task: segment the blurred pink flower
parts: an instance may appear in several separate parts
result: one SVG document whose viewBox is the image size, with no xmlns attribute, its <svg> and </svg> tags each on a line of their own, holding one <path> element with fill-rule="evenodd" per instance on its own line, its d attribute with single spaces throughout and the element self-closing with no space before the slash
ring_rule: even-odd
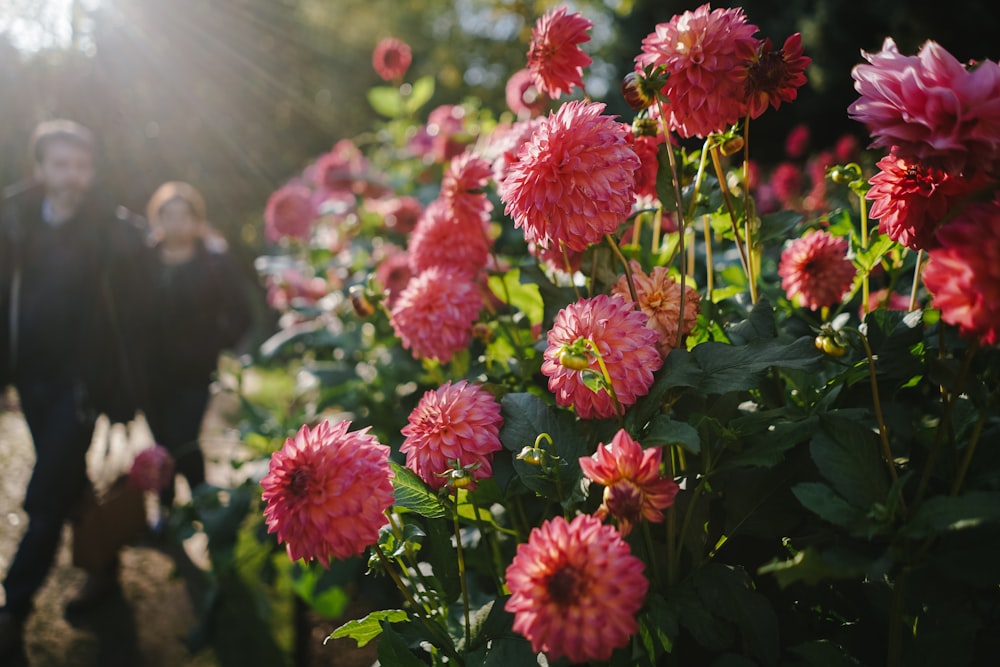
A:
<svg viewBox="0 0 1000 667">
<path fill-rule="evenodd" d="M 757 56 L 749 66 L 746 83 L 750 118 L 758 118 L 770 106 L 777 110 L 783 102 L 790 102 L 796 99 L 798 89 L 806 83 L 805 71 L 812 59 L 803 55 L 801 33 L 795 33 L 787 38 L 782 48 L 775 51 L 769 38 L 764 41 Z"/>
<path fill-rule="evenodd" d="M 642 52 L 635 60 L 641 66 L 664 66 L 669 75 L 662 92 L 670 101 L 670 128 L 684 137 L 704 137 L 726 129 L 743 118 L 747 109 L 746 83 L 748 67 L 756 58 L 762 42 L 754 37 L 758 26 L 747 23 L 742 8 L 711 10 L 709 3 L 674 17 L 669 22 L 660 24 L 642 41 Z"/>
<path fill-rule="evenodd" d="M 312 429 L 305 426 L 279 450 L 272 454 L 269 472 L 262 480 L 264 513 L 269 533 L 276 533 L 279 541 L 284 543 L 291 560 L 316 560 L 326 568 L 331 558 L 342 559 L 359 554 L 378 539 L 379 530 L 386 522 L 385 511 L 394 503 L 393 476 L 389 463 L 389 449 L 365 430 L 350 432 L 351 421 L 341 421 L 334 424 L 324 420 Z"/>
<path fill-rule="evenodd" d="M 640 160 L 640 167 L 636 172 L 636 195 L 640 197 L 646 197 L 652 200 L 658 200 L 658 195 L 656 187 L 659 170 L 659 160 L 658 156 L 659 146 L 664 143 L 663 135 L 659 133 L 656 137 L 643 135 L 639 136 L 631 135 L 633 148 Z"/>
<path fill-rule="evenodd" d="M 391 310 L 401 293 L 406 287 L 413 275 L 410 265 L 410 258 L 408 253 L 396 247 L 394 252 L 387 253 L 383 260 L 377 265 L 375 273 L 378 281 L 386 292 L 385 306 Z"/>
<path fill-rule="evenodd" d="M 310 189 L 302 185 L 288 184 L 272 193 L 267 202 L 264 214 L 266 235 L 269 241 L 276 242 L 284 238 L 305 239 L 309 236 L 314 221 L 317 216 Z"/>
<path fill-rule="evenodd" d="M 502 422 L 500 406 L 491 394 L 480 387 L 463 380 L 454 384 L 447 382 L 436 390 L 426 392 L 409 417 L 409 423 L 400 430 L 405 439 L 399 450 L 406 455 L 406 465 L 435 490 L 448 484 L 447 471 L 459 468 L 469 470 L 474 481 L 492 476 L 492 454 L 502 448 L 499 437 L 499 430 Z"/>
<path fill-rule="evenodd" d="M 173 485 L 175 469 L 174 460 L 168 450 L 159 445 L 155 445 L 138 453 L 135 457 L 128 473 L 129 484 L 134 488 L 144 491 L 157 493 L 168 489 Z"/>
<path fill-rule="evenodd" d="M 835 159 L 838 164 L 845 164 L 857 161 L 860 155 L 860 151 L 858 139 L 852 134 L 843 134 L 837 141 L 834 148 L 834 155 Z"/>
<path fill-rule="evenodd" d="M 449 268 L 465 276 L 469 279 L 485 267 L 489 256 L 490 244 L 485 225 L 480 217 L 459 217 L 444 201 L 437 199 L 428 206 L 412 234 L 408 245 L 411 267 L 416 274 L 436 266 Z"/>
<path fill-rule="evenodd" d="M 789 132 L 785 141 L 785 150 L 786 154 L 789 158 L 796 159 L 804 157 L 808 150 L 810 139 L 810 133 L 808 125 L 801 123 L 794 126 Z"/>
<path fill-rule="evenodd" d="M 544 652 L 551 662 L 566 655 L 574 664 L 608 660 L 615 649 L 624 646 L 638 630 L 635 615 L 643 605 L 648 586 L 642 561 L 635 557 L 617 530 L 588 515 L 578 515 L 570 523 L 561 517 L 553 518 L 531 532 L 527 542 L 518 545 L 516 555 L 506 571 L 506 581 L 511 594 L 504 609 L 514 615 L 513 629 L 531 641 L 533 651 Z"/>
<path fill-rule="evenodd" d="M 642 271 L 639 262 L 632 261 L 633 281 L 640 308 L 648 317 L 647 326 L 658 334 L 656 348 L 664 359 L 678 344 L 678 330 L 680 314 L 680 303 L 681 285 L 669 276 L 667 267 L 655 266 L 649 274 Z M 683 335 L 688 334 L 695 327 L 700 309 L 700 294 L 688 284 L 685 291 Z M 611 294 L 616 295 L 631 303 L 631 297 L 626 276 L 622 275 L 611 290 Z"/>
<path fill-rule="evenodd" d="M 583 372 L 604 376 L 595 354 L 587 353 L 583 370 L 564 365 L 562 358 L 564 348 L 573 346 L 581 340 L 590 340 L 601 355 L 617 400 L 624 409 L 635 403 L 638 398 L 646 394 L 653 381 L 653 374 L 664 363 L 656 348 L 657 334 L 647 326 L 648 315 L 633 308 L 631 303 L 617 296 L 599 295 L 590 299 L 582 299 L 563 308 L 557 315 L 550 331 L 541 372 L 549 378 L 548 387 L 554 393 L 558 404 L 573 407 L 582 419 L 615 417 L 619 414 L 613 398 L 605 388 L 594 391 L 584 383 Z"/>
<path fill-rule="evenodd" d="M 782 253 L 778 272 L 782 279 L 782 285 L 789 300 L 798 301 L 807 308 L 816 309 L 838 304 L 851 287 L 856 273 L 854 265 L 845 257 L 849 246 L 846 239 L 836 237 L 825 231 L 813 231 L 791 242 Z"/>
<path fill-rule="evenodd" d="M 392 308 L 390 322 L 397 336 L 401 339 L 403 347 L 410 350 L 415 358 L 433 359 L 443 363 L 448 362 L 456 352 L 467 347 L 471 339 L 473 325 L 484 302 L 479 287 L 468 277 L 453 269 L 441 267 L 433 267 L 412 278 Z"/>
<path fill-rule="evenodd" d="M 583 257 L 583 252 L 570 250 L 558 244 L 553 244 L 547 248 L 543 248 L 534 243 L 528 243 L 528 252 L 540 262 L 546 265 L 552 270 L 567 274 L 571 274 L 580 270 Z"/>
<path fill-rule="evenodd" d="M 655 447 L 645 449 L 622 428 L 613 437 L 610 444 L 599 444 L 594 455 L 580 458 L 579 463 L 584 475 L 590 480 L 605 487 L 602 506 L 596 515 L 600 518 L 610 515 L 616 519 L 622 535 L 627 537 L 634 525 L 643 519 L 653 523 L 663 522 L 662 510 L 672 505 L 679 488 L 674 481 L 661 475 L 662 449 Z"/>
<path fill-rule="evenodd" d="M 512 217 L 517 228 L 523 228 L 526 240 L 544 246 L 562 241 L 569 249 L 581 251 L 617 229 L 631 211 L 635 185 L 635 173 L 640 165 L 639 157 L 629 145 L 626 127 L 609 116 L 602 115 L 604 104 L 576 101 L 565 104 L 542 123 L 519 151 L 516 162 L 510 166 L 500 191 L 506 214 Z"/>
<path fill-rule="evenodd" d="M 497 194 L 502 197 L 503 184 L 510 167 L 518 161 L 518 154 L 520 149 L 531 137 L 539 126 L 546 122 L 545 118 L 537 117 L 528 120 L 518 121 L 509 125 L 501 125 L 496 128 L 480 152 L 486 158 L 492 160 L 493 178 L 497 185 Z"/>
<path fill-rule="evenodd" d="M 417 198 L 410 196 L 400 196 L 383 199 L 370 199 L 365 201 L 366 208 L 381 216 L 386 228 L 403 235 L 411 233 L 424 210 L 422 203 Z"/>
<path fill-rule="evenodd" d="M 442 105 L 431 111 L 425 125 L 410 142 L 411 148 L 415 150 L 417 154 L 436 163 L 443 163 L 461 154 L 465 149 L 468 142 L 468 137 L 464 136 L 466 110 L 460 105 Z"/>
<path fill-rule="evenodd" d="M 535 83 L 533 74 L 527 69 L 523 69 L 516 72 L 508 79 L 505 89 L 505 96 L 506 102 L 511 111 L 521 120 L 527 119 L 537 116 L 543 112 L 549 101 L 548 97 L 539 90 Z"/>
<path fill-rule="evenodd" d="M 883 308 L 886 310 L 901 311 L 906 311 L 909 307 L 909 297 L 897 292 L 891 292 L 887 289 L 882 289 L 871 292 L 869 296 L 868 313 Z M 866 314 L 863 310 L 863 304 L 859 309 L 859 319 L 864 320 Z"/>
<path fill-rule="evenodd" d="M 994 345 L 1000 342 L 1000 195 L 991 202 L 969 204 L 937 232 L 939 247 L 930 250 L 928 264 L 923 273 L 923 284 L 933 296 L 932 306 L 941 311 L 941 319 L 959 327 L 963 335 L 980 339 L 985 345 Z"/>
<path fill-rule="evenodd" d="M 792 209 L 799 209 L 803 186 L 803 177 L 802 170 L 796 165 L 790 162 L 782 162 L 771 172 L 770 185 L 774 195 L 785 208 Z"/>
<path fill-rule="evenodd" d="M 478 221 L 484 228 L 488 226 L 493 206 L 483 189 L 492 176 L 492 168 L 488 161 L 470 152 L 466 152 L 452 159 L 443 176 L 439 199 L 445 202 L 454 218 L 458 219 L 472 227 L 474 221 Z"/>
<path fill-rule="evenodd" d="M 852 72 L 859 98 L 851 104 L 848 110 L 851 117 L 865 124 L 873 137 L 872 147 L 894 148 L 900 157 L 943 168 L 955 174 L 969 169 L 995 172 L 1000 158 L 1000 65 L 986 59 L 970 70 L 936 42 L 929 40 L 923 44 L 916 56 L 902 56 L 892 38 L 886 38 L 879 53 L 861 53 L 869 63 L 857 65 Z"/>
<path fill-rule="evenodd" d="M 532 73 L 535 85 L 540 92 L 556 99 L 571 92 L 574 87 L 583 88 L 582 73 L 584 68 L 591 64 L 592 60 L 578 45 L 590 40 L 588 32 L 592 27 L 593 23 L 578 13 L 570 14 L 567 6 L 561 6 L 544 14 L 537 22 L 533 30 L 531 43 L 527 55 L 528 68 Z"/>
<path fill-rule="evenodd" d="M 386 81 L 402 80 L 412 62 L 412 53 L 408 44 L 396 38 L 387 38 L 380 41 L 376 46 L 373 52 L 372 61 L 373 67 L 377 74 Z"/>
</svg>

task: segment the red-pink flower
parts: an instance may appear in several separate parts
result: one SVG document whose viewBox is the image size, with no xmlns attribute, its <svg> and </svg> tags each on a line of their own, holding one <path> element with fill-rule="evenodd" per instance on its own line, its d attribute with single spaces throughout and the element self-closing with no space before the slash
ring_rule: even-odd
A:
<svg viewBox="0 0 1000 667">
<path fill-rule="evenodd" d="M 930 248 L 936 245 L 935 233 L 953 204 L 968 191 L 961 178 L 955 178 L 945 170 L 903 158 L 892 152 L 877 163 L 881 171 L 872 177 L 869 182 L 872 186 L 865 197 L 873 202 L 869 213 L 872 219 L 880 220 L 879 230 L 899 243 L 916 250 Z"/>
<path fill-rule="evenodd" d="M 438 163 L 443 163 L 461 154 L 465 149 L 468 139 L 464 136 L 466 111 L 461 105 L 442 105 L 431 111 L 426 124 L 410 141 L 410 146 L 418 155 Z"/>
<path fill-rule="evenodd" d="M 448 382 L 435 390 L 426 392 L 409 417 L 409 423 L 400 430 L 405 439 L 399 451 L 406 454 L 406 465 L 434 489 L 440 489 L 449 482 L 447 473 L 451 470 L 465 470 L 475 481 L 492 476 L 492 454 L 502 448 L 498 434 L 502 423 L 500 407 L 492 395 L 480 387 L 463 380 L 454 384 Z"/>
<path fill-rule="evenodd" d="M 484 268 L 489 256 L 490 242 L 484 222 L 480 217 L 460 217 L 443 200 L 437 199 L 428 206 L 411 236 L 408 248 L 412 270 L 417 274 L 435 266 L 448 267 L 470 278 Z"/>
<path fill-rule="evenodd" d="M 943 320 L 959 327 L 964 335 L 979 338 L 985 345 L 995 345 L 1000 339 L 1000 196 L 991 202 L 970 204 L 961 210 L 953 220 L 939 230 L 938 239 L 940 246 L 929 251 L 929 262 L 923 274 L 924 285 L 933 296 L 933 307 L 939 309 Z"/>
<path fill-rule="evenodd" d="M 173 458 L 166 448 L 159 445 L 154 446 L 143 450 L 136 455 L 130 468 L 128 478 L 130 486 L 143 491 L 152 492 L 159 492 L 168 489 L 173 485 L 175 468 Z"/>
<path fill-rule="evenodd" d="M 266 234 L 269 241 L 275 242 L 284 238 L 304 239 L 308 237 L 317 214 L 310 189 L 302 185 L 288 184 L 272 193 L 267 202 L 264 215 Z"/>
<path fill-rule="evenodd" d="M 742 9 L 711 9 L 708 3 L 695 10 L 676 15 L 670 22 L 658 24 L 653 32 L 642 41 L 642 53 L 635 60 L 641 66 L 663 66 L 669 75 L 662 92 L 670 101 L 670 128 L 684 137 L 703 137 L 724 130 L 744 117 L 747 109 L 746 81 L 748 67 L 757 56 L 761 43 L 754 35 L 758 27 L 748 23 Z"/>
<path fill-rule="evenodd" d="M 805 71 L 812 59 L 803 55 L 801 37 L 800 33 L 796 33 L 787 38 L 782 48 L 775 51 L 769 38 L 764 41 L 758 55 L 750 65 L 747 73 L 746 88 L 750 116 L 757 119 L 770 105 L 777 110 L 783 102 L 790 102 L 796 99 L 798 89 L 806 83 Z"/>
<path fill-rule="evenodd" d="M 417 198 L 410 196 L 402 196 L 386 199 L 366 200 L 366 208 L 380 215 L 386 228 L 403 235 L 412 232 L 425 208 Z"/>
<path fill-rule="evenodd" d="M 502 199 L 504 182 L 510 167 L 518 161 L 518 155 L 521 148 L 531 137 L 539 126 L 546 122 L 546 118 L 537 117 L 526 120 L 518 121 L 509 125 L 499 125 L 490 136 L 480 152 L 486 159 L 492 159 L 493 177 L 497 185 L 497 193 Z"/>
<path fill-rule="evenodd" d="M 672 480 L 661 475 L 662 450 L 657 447 L 645 449 L 623 429 L 614 435 L 610 444 L 600 444 L 592 457 L 580 457 L 579 463 L 584 475 L 593 482 L 604 486 L 603 503 L 597 515 L 600 519 L 609 514 L 616 519 L 622 535 L 628 535 L 634 525 L 643 519 L 655 523 L 663 522 L 662 510 L 672 505 L 679 486 Z"/>
<path fill-rule="evenodd" d="M 410 265 L 410 258 L 408 253 L 396 247 L 394 252 L 388 252 L 376 268 L 375 274 L 378 281 L 386 293 L 385 304 L 390 310 L 395 304 L 400 294 L 406 287 L 413 275 Z"/>
<path fill-rule="evenodd" d="M 643 605 L 648 586 L 642 561 L 635 557 L 617 530 L 588 515 L 578 515 L 570 523 L 561 517 L 553 518 L 531 532 L 527 542 L 518 545 L 516 555 L 506 571 L 506 579 L 511 595 L 504 608 L 514 615 L 513 629 L 531 641 L 533 651 L 543 651 L 551 661 L 566 655 L 573 663 L 608 660 L 615 649 L 624 646 L 638 630 L 635 615 Z"/>
<path fill-rule="evenodd" d="M 620 413 L 614 399 L 625 409 L 647 393 L 653 381 L 653 374 L 664 363 L 656 347 L 657 333 L 647 326 L 648 315 L 633 308 L 631 303 L 617 296 L 599 295 L 590 299 L 583 299 L 567 306 L 558 313 L 550 331 L 541 371 L 549 378 L 548 385 L 560 405 L 574 407 L 579 416 L 586 419 L 615 417 Z M 604 386 L 595 391 L 585 384 L 584 372 L 598 378 L 603 378 L 601 361 L 606 369 L 614 392 L 614 398 Z M 582 343 L 593 347 L 588 351 L 577 350 Z M 601 360 L 594 353 L 594 348 L 600 354 Z"/>
<path fill-rule="evenodd" d="M 654 200 L 658 199 L 657 186 L 657 179 L 659 171 L 659 146 L 665 142 L 662 133 L 655 136 L 642 135 L 638 136 L 632 135 L 632 146 L 640 160 L 640 168 L 636 172 L 636 195 L 640 197 L 646 197 Z"/>
<path fill-rule="evenodd" d="M 799 208 L 803 185 L 803 177 L 802 170 L 796 165 L 790 162 L 781 162 L 774 170 L 770 179 L 770 185 L 775 197 L 787 208 L 794 209 Z"/>
<path fill-rule="evenodd" d="M 872 312 L 879 309 L 883 309 L 893 311 L 907 311 L 909 308 L 909 297 L 900 293 L 891 291 L 887 289 L 883 289 L 871 292 L 869 297 L 868 312 Z M 863 309 L 863 304 L 859 310 L 859 319 L 864 320 L 866 314 Z"/>
<path fill-rule="evenodd" d="M 570 249 L 582 251 L 616 229 L 631 212 L 635 185 L 635 173 L 641 162 L 627 139 L 628 129 L 612 117 L 601 115 L 606 105 L 574 101 L 566 104 L 544 121 L 521 148 L 515 164 L 510 165 L 500 191 L 506 214 L 512 217 L 517 228 L 523 228 L 526 240 L 545 246 L 563 241 Z"/>
<path fill-rule="evenodd" d="M 390 322 L 405 349 L 410 349 L 415 358 L 435 359 L 443 363 L 449 361 L 455 353 L 467 347 L 471 339 L 472 327 L 483 304 L 480 288 L 467 276 L 453 269 L 441 267 L 433 267 L 411 279 L 392 308 Z"/>
<path fill-rule="evenodd" d="M 473 226 L 473 221 L 477 221 L 484 227 L 488 224 L 493 206 L 483 190 L 492 176 L 492 167 L 488 161 L 470 152 L 466 152 L 453 159 L 443 175 L 439 199 L 443 200 L 451 210 L 452 216 Z"/>
<path fill-rule="evenodd" d="M 412 61 L 412 54 L 409 45 L 397 38 L 387 38 L 380 41 L 375 47 L 372 58 L 373 67 L 378 75 L 385 81 L 399 80 L 405 75 Z"/>
<path fill-rule="evenodd" d="M 325 192 L 326 196 L 347 193 L 361 194 L 372 197 L 380 196 L 384 193 L 385 187 L 374 174 L 360 149 L 348 138 L 339 141 L 326 153 L 318 157 L 311 169 L 312 178 L 318 187 Z"/>
<path fill-rule="evenodd" d="M 535 83 L 533 74 L 527 69 L 523 69 L 516 72 L 508 79 L 505 89 L 505 98 L 508 106 L 518 118 L 523 120 L 537 116 L 542 113 L 548 103 L 548 97 L 539 90 Z"/>
<path fill-rule="evenodd" d="M 791 242 L 782 253 L 778 272 L 782 279 L 782 286 L 790 300 L 797 300 L 806 307 L 812 309 L 836 305 L 852 285 L 856 273 L 855 266 L 845 257 L 849 246 L 846 239 L 836 237 L 825 231 L 814 231 Z"/>
<path fill-rule="evenodd" d="M 880 53 L 861 53 L 869 63 L 856 66 L 852 73 L 860 98 L 849 106 L 849 115 L 867 126 L 873 137 L 872 147 L 894 148 L 901 157 L 941 167 L 953 173 L 971 169 L 995 172 L 1000 154 L 1000 64 L 986 60 L 969 69 L 933 40 L 925 42 L 916 56 L 902 56 L 892 38 L 886 38 Z"/>
<path fill-rule="evenodd" d="M 588 32 L 593 24 L 578 13 L 570 14 L 566 6 L 561 6 L 548 12 L 538 20 L 533 30 L 532 41 L 527 54 L 528 68 L 531 72 L 536 86 L 540 92 L 557 100 L 564 93 L 570 93 L 574 86 L 583 88 L 582 73 L 584 68 L 591 64 L 592 59 L 577 46 L 590 40 Z"/>
<path fill-rule="evenodd" d="M 305 426 L 278 451 L 271 456 L 269 473 L 262 479 L 264 514 L 269 533 L 276 533 L 279 541 L 284 543 L 291 560 L 317 560 L 327 568 L 331 558 L 342 559 L 359 554 L 378 539 L 379 530 L 386 522 L 385 511 L 395 502 L 388 449 L 366 430 L 350 432 L 351 421 L 342 421 L 334 424 L 324 421 L 312 429 Z"/>
<path fill-rule="evenodd" d="M 678 331 L 680 316 L 680 303 L 681 285 L 670 276 L 667 267 L 654 267 L 648 275 L 642 271 L 639 264 L 633 260 L 632 267 L 633 283 L 640 308 L 648 317 L 647 326 L 657 333 L 656 349 L 664 359 L 678 344 Z M 695 326 L 700 309 L 700 294 L 688 284 L 685 290 L 685 300 L 682 336 L 688 334 Z M 631 303 L 631 297 L 627 277 L 623 275 L 611 289 L 611 293 Z"/>
<path fill-rule="evenodd" d="M 785 149 L 786 155 L 790 158 L 796 159 L 804 157 L 808 149 L 810 140 L 810 133 L 809 126 L 803 123 L 794 126 L 789 132 L 785 141 Z"/>
<path fill-rule="evenodd" d="M 565 248 L 558 244 L 554 244 L 547 248 L 541 247 L 534 243 L 528 243 L 528 252 L 540 262 L 548 266 L 551 270 L 560 272 L 564 274 L 572 274 L 581 269 L 583 253 Z"/>
</svg>

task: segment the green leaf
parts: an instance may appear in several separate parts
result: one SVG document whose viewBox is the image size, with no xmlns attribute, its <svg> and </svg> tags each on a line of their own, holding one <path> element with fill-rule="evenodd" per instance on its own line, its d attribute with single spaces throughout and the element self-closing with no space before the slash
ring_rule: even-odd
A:
<svg viewBox="0 0 1000 667">
<path fill-rule="evenodd" d="M 388 86 L 374 86 L 368 92 L 367 97 L 370 104 L 377 113 L 388 118 L 398 118 L 402 116 L 404 112 L 404 101 L 397 88 Z"/>
<path fill-rule="evenodd" d="M 806 482 L 795 485 L 791 491 L 804 507 L 830 523 L 846 530 L 853 534 L 861 537 L 873 535 L 878 530 L 867 518 L 865 512 L 849 503 L 828 486 L 819 482 Z"/>
<path fill-rule="evenodd" d="M 665 415 L 657 415 L 651 422 L 647 431 L 640 441 L 646 447 L 658 446 L 662 447 L 677 444 L 693 454 L 698 454 L 701 450 L 701 443 L 698 431 L 688 423 L 673 420 Z"/>
<path fill-rule="evenodd" d="M 745 572 L 712 562 L 694 574 L 694 583 L 698 593 L 708 609 L 718 616 L 732 622 L 739 629 L 743 640 L 753 654 L 765 665 L 777 665 L 780 655 L 780 648 L 778 638 L 778 619 L 768 599 L 750 587 L 750 581 Z"/>
<path fill-rule="evenodd" d="M 809 667 L 859 667 L 860 663 L 845 652 L 842 647 L 829 640 L 818 640 L 789 647 L 789 651 L 803 659 L 803 664 Z"/>
<path fill-rule="evenodd" d="M 813 546 L 796 553 L 794 557 L 783 561 L 775 560 L 760 567 L 757 573 L 774 575 L 780 587 L 784 588 L 799 581 L 809 585 L 814 585 L 823 581 L 832 580 L 854 579 L 863 575 L 872 567 L 873 560 L 848 551 L 830 549 L 823 552 Z"/>
<path fill-rule="evenodd" d="M 429 518 L 441 518 L 447 516 L 445 508 L 435 493 L 412 471 L 394 462 L 389 462 L 394 473 L 393 484 L 395 495 L 395 504 Z"/>
<path fill-rule="evenodd" d="M 902 536 L 912 539 L 921 539 L 943 533 L 959 531 L 977 527 L 983 524 L 1000 522 L 1000 492 L 970 491 L 958 497 L 943 496 L 935 496 L 922 503 L 913 518 L 900 532 Z"/>
<path fill-rule="evenodd" d="M 820 473 L 841 496 L 856 507 L 867 511 L 874 503 L 885 503 L 889 488 L 886 469 L 881 457 L 878 436 L 859 422 L 830 413 L 821 416 L 822 427 L 816 434 L 810 444 L 810 453 Z"/>
<path fill-rule="evenodd" d="M 499 300 L 516 308 L 524 314 L 533 325 L 541 325 L 544 315 L 544 304 L 538 284 L 521 282 L 521 271 L 515 268 L 505 273 L 501 276 L 494 275 L 489 277 L 488 282 L 491 291 Z"/>
<path fill-rule="evenodd" d="M 391 623 L 408 622 L 409 618 L 406 612 L 402 610 L 381 610 L 372 612 L 362 619 L 349 621 L 336 629 L 328 636 L 327 640 L 348 637 L 355 640 L 359 648 L 364 646 L 383 632 L 382 622 Z"/>
<path fill-rule="evenodd" d="M 854 258 L 854 265 L 863 273 L 871 273 L 872 270 L 881 263 L 883 256 L 895 246 L 895 242 L 887 235 L 879 235 L 873 240 L 869 238 L 869 247 L 866 249 L 859 248 Z"/>
<path fill-rule="evenodd" d="M 435 81 L 433 76 L 424 76 L 415 81 L 412 85 L 412 89 L 408 96 L 404 96 L 404 104 L 406 112 L 411 115 L 415 113 L 432 98 L 435 90 Z"/>
<path fill-rule="evenodd" d="M 672 651 L 674 641 L 679 633 L 680 626 L 676 607 L 670 607 L 662 595 L 655 593 L 647 597 L 645 610 L 638 617 L 640 639 L 648 655 L 653 658 Z"/>
<path fill-rule="evenodd" d="M 412 652 L 406 640 L 387 623 L 382 623 L 383 632 L 378 644 L 378 659 L 380 664 L 395 667 L 426 667 L 425 663 Z"/>
</svg>

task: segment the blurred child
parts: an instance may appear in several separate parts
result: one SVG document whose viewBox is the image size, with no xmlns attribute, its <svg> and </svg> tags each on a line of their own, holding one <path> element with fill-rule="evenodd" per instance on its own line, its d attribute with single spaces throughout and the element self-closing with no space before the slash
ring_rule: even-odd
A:
<svg viewBox="0 0 1000 667">
<path fill-rule="evenodd" d="M 207 223 L 204 199 L 192 185 L 181 182 L 168 182 L 158 188 L 148 203 L 147 213 L 158 262 L 156 266 L 154 330 L 148 369 L 149 394 L 146 418 L 156 442 L 166 448 L 174 458 L 176 471 L 184 476 L 192 490 L 205 481 L 205 461 L 199 442 L 199 434 L 209 398 L 209 389 L 221 350 L 235 346 L 250 325 L 250 309 L 238 270 L 226 251 L 225 242 Z M 160 495 L 161 505 L 168 510 L 174 500 L 174 486 L 172 482 Z"/>
</svg>

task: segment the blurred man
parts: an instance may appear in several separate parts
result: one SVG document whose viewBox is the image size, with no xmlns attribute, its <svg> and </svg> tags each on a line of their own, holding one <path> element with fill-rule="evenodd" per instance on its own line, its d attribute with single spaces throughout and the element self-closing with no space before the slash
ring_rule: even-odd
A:
<svg viewBox="0 0 1000 667">
<path fill-rule="evenodd" d="M 23 501 L 29 524 L 4 580 L 6 603 L 0 611 L 0 655 L 17 649 L 36 594 L 52 567 L 63 525 L 89 489 L 85 460 L 98 412 L 110 412 L 113 419 L 127 420 L 135 408 L 139 386 L 126 372 L 130 363 L 122 342 L 135 339 L 140 321 L 136 307 L 142 300 L 145 247 L 141 233 L 95 190 L 95 141 L 89 130 L 71 121 L 59 120 L 40 124 L 33 137 L 34 182 L 9 189 L 0 206 L 0 375 L 0 385 L 14 382 L 36 451 L 36 463 Z M 112 571 L 91 573 L 75 604 L 79 609 L 98 602 L 117 591 L 117 564 Z"/>
</svg>

